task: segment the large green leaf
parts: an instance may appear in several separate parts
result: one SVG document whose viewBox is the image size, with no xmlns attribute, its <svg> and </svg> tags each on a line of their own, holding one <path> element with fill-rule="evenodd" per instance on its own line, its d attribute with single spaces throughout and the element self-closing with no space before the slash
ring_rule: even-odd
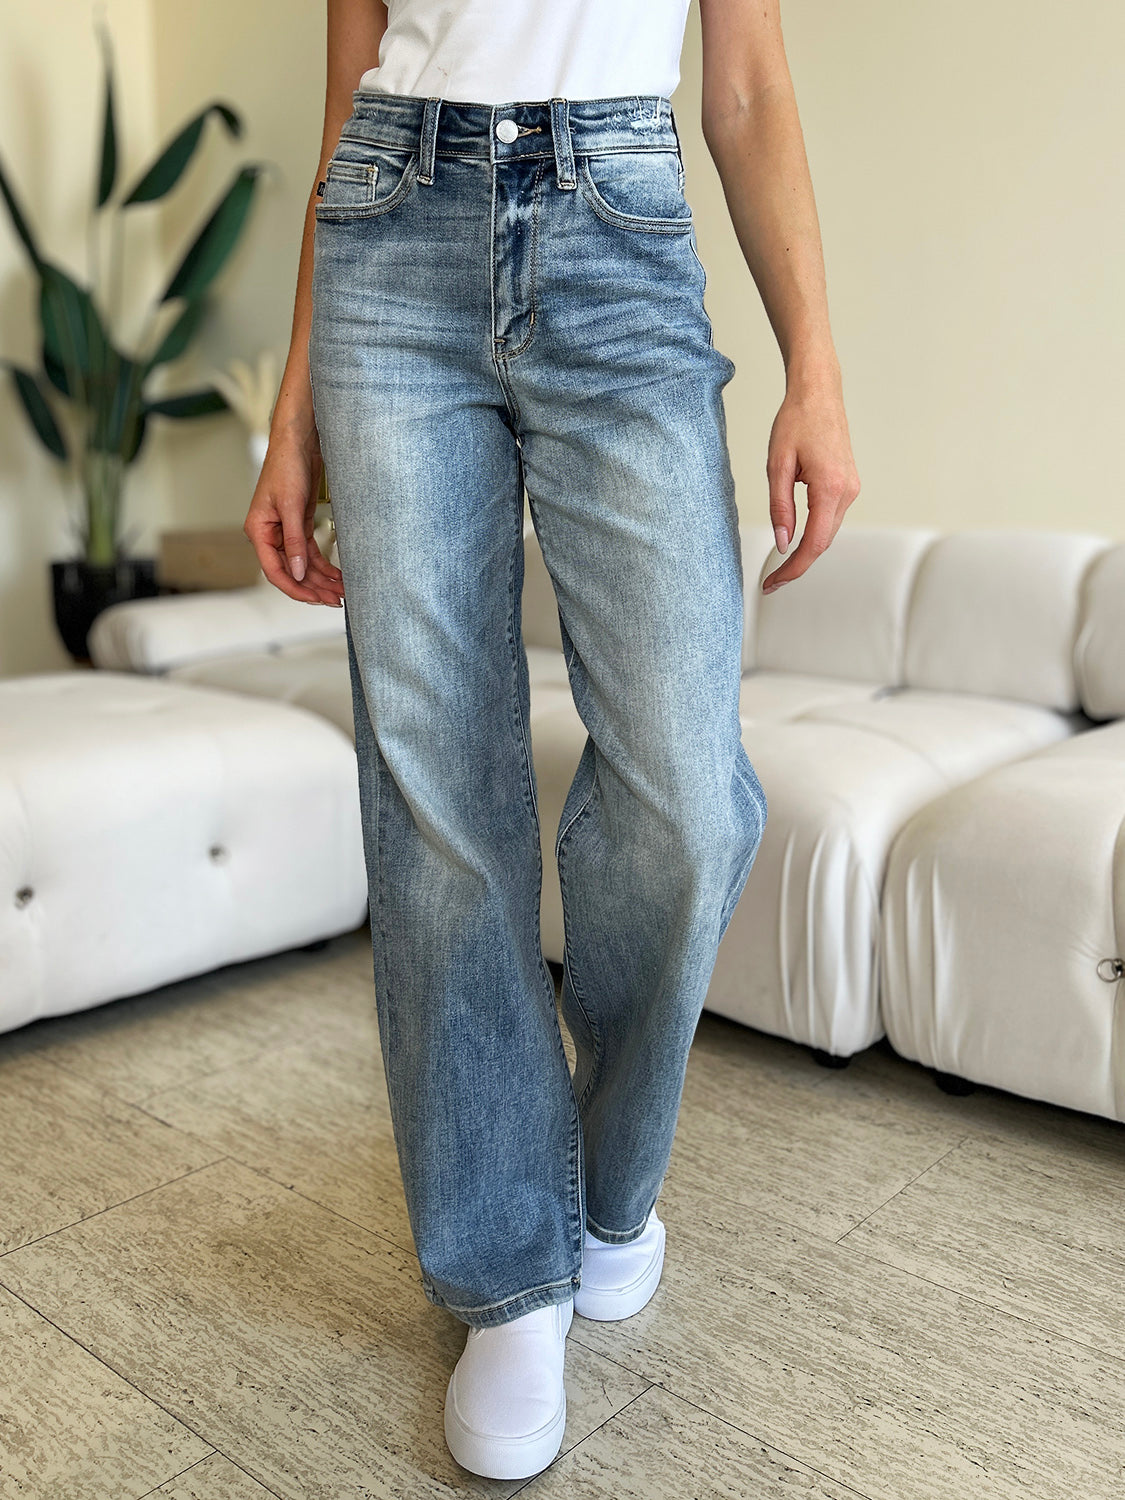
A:
<svg viewBox="0 0 1125 1500">
<path fill-rule="evenodd" d="M 115 99 L 112 66 L 112 52 L 110 40 L 103 28 L 99 28 L 99 37 L 102 45 L 105 85 L 102 144 L 95 201 L 95 208 L 101 208 L 110 197 L 116 180 L 118 155 L 117 150 Z"/>
<path fill-rule="evenodd" d="M 138 412 L 131 443 L 126 446 L 123 451 L 123 457 L 126 464 L 133 462 L 142 446 L 147 429 L 147 412 L 142 405 Z"/>
<path fill-rule="evenodd" d="M 261 169 L 251 163 L 240 170 L 191 245 L 160 300 L 166 301 L 175 296 L 197 298 L 206 290 L 232 251 L 240 235 L 248 213 Z"/>
<path fill-rule="evenodd" d="M 113 363 L 92 385 L 89 397 L 93 419 L 89 440 L 90 446 L 105 452 L 120 454 L 124 457 L 138 446 L 137 425 L 143 421 L 145 405 L 142 387 L 147 373 L 147 366 L 113 350 Z"/>
<path fill-rule="evenodd" d="M 38 249 L 21 207 L 2 165 L 0 163 L 0 193 L 3 197 L 17 235 L 27 250 L 34 265 L 38 267 L 41 261 Z"/>
<path fill-rule="evenodd" d="M 169 362 L 183 354 L 198 328 L 209 307 L 205 297 L 190 299 L 169 328 L 157 349 L 148 361 L 148 369 Z"/>
<path fill-rule="evenodd" d="M 56 457 L 65 461 L 68 455 L 65 440 L 52 411 L 34 375 L 18 367 L 10 361 L 4 360 L 12 375 L 15 388 L 36 433 L 47 448 Z"/>
<path fill-rule="evenodd" d="M 181 419 L 198 417 L 228 409 L 228 404 L 220 392 L 212 388 L 203 388 L 198 391 L 144 401 L 144 411 L 149 414 L 158 414 Z"/>
<path fill-rule="evenodd" d="M 107 371 L 118 357 L 110 344 L 97 309 L 88 291 L 78 285 L 60 266 L 40 260 L 40 315 L 43 337 L 43 365 L 48 378 L 59 390 L 75 399 L 80 399 L 83 387 L 101 373 Z"/>
<path fill-rule="evenodd" d="M 231 136 L 237 138 L 242 132 L 241 117 L 232 109 L 219 101 L 207 106 L 173 138 L 121 202 L 121 207 L 157 200 L 167 194 L 179 180 L 196 149 L 208 115 L 215 113 L 222 120 Z"/>
</svg>

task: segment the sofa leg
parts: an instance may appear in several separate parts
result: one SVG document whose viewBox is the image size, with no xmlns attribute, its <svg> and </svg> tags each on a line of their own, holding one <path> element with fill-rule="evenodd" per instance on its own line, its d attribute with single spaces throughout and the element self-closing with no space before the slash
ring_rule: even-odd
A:
<svg viewBox="0 0 1125 1500">
<path fill-rule="evenodd" d="M 932 1072 L 935 1084 L 944 1092 L 951 1095 L 960 1096 L 971 1094 L 977 1087 L 975 1083 L 959 1076 L 933 1069 Z"/>
<path fill-rule="evenodd" d="M 815 1048 L 810 1046 L 807 1050 L 817 1064 L 823 1067 L 839 1069 L 848 1066 L 851 1060 L 851 1056 L 843 1056 L 832 1054 L 822 1049 Z"/>
<path fill-rule="evenodd" d="M 319 952 L 325 950 L 329 945 L 331 939 L 327 938 L 323 938 L 301 946 L 298 951 L 307 952 Z"/>
</svg>

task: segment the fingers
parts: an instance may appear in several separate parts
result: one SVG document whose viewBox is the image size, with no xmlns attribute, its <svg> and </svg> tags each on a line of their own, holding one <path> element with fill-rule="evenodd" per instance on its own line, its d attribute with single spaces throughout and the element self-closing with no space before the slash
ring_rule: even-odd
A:
<svg viewBox="0 0 1125 1500">
<path fill-rule="evenodd" d="M 286 505 L 281 508 L 282 547 L 289 571 L 293 579 L 299 583 L 304 579 L 307 569 L 309 542 L 304 530 L 304 508 L 298 509 L 291 505 Z"/>
<path fill-rule="evenodd" d="M 859 491 L 858 477 L 842 469 L 838 471 L 828 469 L 810 476 L 807 482 L 808 516 L 799 545 L 786 559 L 783 564 L 762 581 L 762 592 L 769 593 L 800 575 L 827 549 L 842 523 L 847 508 Z"/>
<path fill-rule="evenodd" d="M 808 518 L 799 544 L 783 565 L 763 581 L 763 593 L 771 593 L 783 583 L 801 575 L 827 547 L 838 529 L 834 507 L 816 506 L 810 492 Z"/>
<path fill-rule="evenodd" d="M 784 554 L 796 531 L 796 508 L 794 496 L 797 468 L 796 453 L 792 448 L 777 455 L 771 452 L 766 465 L 769 488 L 769 509 L 778 551 Z"/>
<path fill-rule="evenodd" d="M 325 579 L 342 585 L 343 577 L 341 569 L 337 566 L 332 564 L 322 551 L 314 535 L 309 539 L 310 569 L 315 568 L 319 570 Z"/>
<path fill-rule="evenodd" d="M 259 550 L 258 554 L 262 570 L 268 581 L 290 597 L 303 602 L 316 604 L 341 602 L 340 596 L 330 594 L 315 572 L 301 583 L 295 582 L 289 573 L 284 548 L 269 546 Z"/>
<path fill-rule="evenodd" d="M 342 572 L 326 560 L 313 540 L 310 545 L 308 569 L 302 585 L 318 592 L 321 602 L 337 607 L 344 603 L 344 590 Z"/>
<path fill-rule="evenodd" d="M 261 569 L 267 580 L 285 594 L 301 602 L 339 607 L 343 602 L 342 573 L 324 558 L 314 538 L 305 539 L 303 532 L 300 550 L 306 560 L 305 576 L 299 581 L 294 579 L 289 567 L 292 542 L 286 542 L 283 523 L 273 502 L 268 500 L 252 506 L 243 528 L 255 549 Z"/>
</svg>

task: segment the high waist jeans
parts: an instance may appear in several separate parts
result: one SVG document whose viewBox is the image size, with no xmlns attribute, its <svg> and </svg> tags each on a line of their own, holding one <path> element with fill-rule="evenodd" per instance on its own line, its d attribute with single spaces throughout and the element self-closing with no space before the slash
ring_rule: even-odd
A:
<svg viewBox="0 0 1125 1500">
<path fill-rule="evenodd" d="M 397 1151 L 425 1295 L 471 1326 L 490 1326 L 571 1296 L 581 1280 L 583 1228 L 618 1243 L 639 1236 L 666 1174 L 690 1046 L 721 938 L 761 842 L 767 799 L 741 741 L 739 703 L 743 573 L 722 395 L 735 367 L 714 345 L 671 103 L 661 96 L 483 105 L 356 90 L 316 207 L 310 373 L 342 567 L 373 945 L 375 999 Z M 561 1008 L 578 1056 L 572 1080 L 540 939 L 541 848 L 521 610 L 524 492 L 554 587 L 574 704 L 588 732 L 555 839 L 566 929 Z"/>
</svg>

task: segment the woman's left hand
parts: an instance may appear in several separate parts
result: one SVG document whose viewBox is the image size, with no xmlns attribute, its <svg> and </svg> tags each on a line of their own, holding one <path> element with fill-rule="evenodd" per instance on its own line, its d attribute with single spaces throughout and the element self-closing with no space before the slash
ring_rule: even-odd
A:
<svg viewBox="0 0 1125 1500">
<path fill-rule="evenodd" d="M 791 382 L 771 429 L 766 468 L 769 485 L 769 513 L 780 552 L 784 552 L 796 533 L 795 483 L 802 482 L 807 486 L 808 518 L 798 547 L 787 556 L 783 564 L 763 579 L 762 590 L 765 594 L 802 574 L 833 540 L 846 511 L 859 493 L 860 483 L 852 452 L 839 375 L 834 373 L 813 379 Z"/>
</svg>

